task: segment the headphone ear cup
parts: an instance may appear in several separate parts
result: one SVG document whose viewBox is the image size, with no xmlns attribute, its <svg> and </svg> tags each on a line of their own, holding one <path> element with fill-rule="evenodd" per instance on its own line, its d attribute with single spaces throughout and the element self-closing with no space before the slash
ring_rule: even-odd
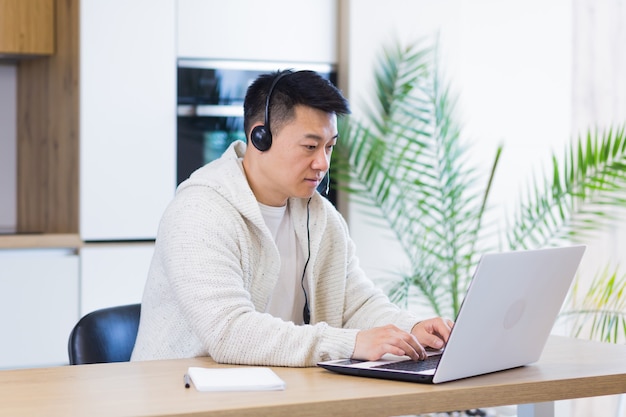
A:
<svg viewBox="0 0 626 417">
<path fill-rule="evenodd" d="M 251 132 L 250 139 L 252 143 L 259 151 L 264 152 L 268 150 L 271 146 L 272 142 L 272 138 L 271 133 L 267 130 L 265 126 L 259 125 L 254 128 Z"/>
</svg>

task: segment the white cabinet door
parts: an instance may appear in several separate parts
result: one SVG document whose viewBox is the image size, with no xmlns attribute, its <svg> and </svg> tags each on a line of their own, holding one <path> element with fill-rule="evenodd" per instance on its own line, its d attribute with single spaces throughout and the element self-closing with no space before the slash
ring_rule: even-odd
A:
<svg viewBox="0 0 626 417">
<path fill-rule="evenodd" d="M 110 244 L 90 245 L 81 249 L 80 255 L 81 261 L 81 316 L 97 309 L 126 304 L 140 303 L 142 296 L 154 248 L 154 244 L 140 244 Z"/>
<path fill-rule="evenodd" d="M 261 1 L 239 0 L 178 0 L 178 56 L 185 58 L 204 58 L 299 62 L 337 63 L 337 0 L 269 0 Z"/>
<path fill-rule="evenodd" d="M 73 250 L 57 249 L 18 249 L 14 250 L 0 250 L 0 328 L 2 333 L 0 347 L 0 369 L 62 365 L 68 363 L 67 345 L 70 332 L 79 318 L 78 305 L 79 283 L 79 261 Z"/>
<path fill-rule="evenodd" d="M 82 240 L 89 241 L 137 239 L 151 239 L 155 237 L 161 214 L 174 193 L 176 185 L 176 55 L 175 35 L 176 14 L 175 0 L 82 0 L 80 10 L 80 232 Z"/>
</svg>

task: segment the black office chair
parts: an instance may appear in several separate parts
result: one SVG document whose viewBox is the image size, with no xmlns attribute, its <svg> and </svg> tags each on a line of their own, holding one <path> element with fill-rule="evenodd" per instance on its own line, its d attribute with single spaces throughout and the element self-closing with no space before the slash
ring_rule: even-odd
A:
<svg viewBox="0 0 626 417">
<path fill-rule="evenodd" d="M 68 348 L 69 360 L 71 365 L 129 361 L 136 340 L 139 323 L 141 304 L 132 304 L 107 308 L 94 311 L 81 318 L 73 329 L 69 337 Z"/>
</svg>

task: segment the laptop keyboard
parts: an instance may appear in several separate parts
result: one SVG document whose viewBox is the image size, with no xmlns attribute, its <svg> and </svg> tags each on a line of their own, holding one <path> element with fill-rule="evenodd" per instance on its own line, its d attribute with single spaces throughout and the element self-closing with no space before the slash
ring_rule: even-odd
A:
<svg viewBox="0 0 626 417">
<path fill-rule="evenodd" d="M 405 361 L 393 362 L 381 365 L 374 366 L 373 368 L 396 370 L 406 371 L 413 372 L 421 372 L 432 369 L 436 368 L 439 362 L 441 355 L 434 355 L 436 356 L 431 356 L 424 360 L 420 361 L 414 361 L 410 359 Z"/>
</svg>

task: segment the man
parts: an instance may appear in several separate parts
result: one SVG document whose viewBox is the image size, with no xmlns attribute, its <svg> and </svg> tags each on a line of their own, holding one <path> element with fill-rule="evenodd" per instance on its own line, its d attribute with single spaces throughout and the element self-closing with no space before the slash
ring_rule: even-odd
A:
<svg viewBox="0 0 626 417">
<path fill-rule="evenodd" d="M 276 366 L 313 366 L 319 361 L 347 357 L 375 360 L 386 354 L 407 355 L 416 360 L 426 358 L 424 347 L 441 348 L 447 340 L 452 322 L 438 318 L 421 321 L 394 305 L 361 271 L 345 222 L 336 209 L 316 191 L 328 171 L 332 150 L 338 139 L 337 116 L 349 113 L 347 101 L 333 85 L 312 71 L 285 71 L 260 76 L 248 89 L 244 104 L 244 128 L 249 143 L 236 142 L 217 160 L 199 169 L 180 185 L 161 222 L 142 304 L 141 321 L 132 360 L 207 356 L 224 363 Z"/>
</svg>

